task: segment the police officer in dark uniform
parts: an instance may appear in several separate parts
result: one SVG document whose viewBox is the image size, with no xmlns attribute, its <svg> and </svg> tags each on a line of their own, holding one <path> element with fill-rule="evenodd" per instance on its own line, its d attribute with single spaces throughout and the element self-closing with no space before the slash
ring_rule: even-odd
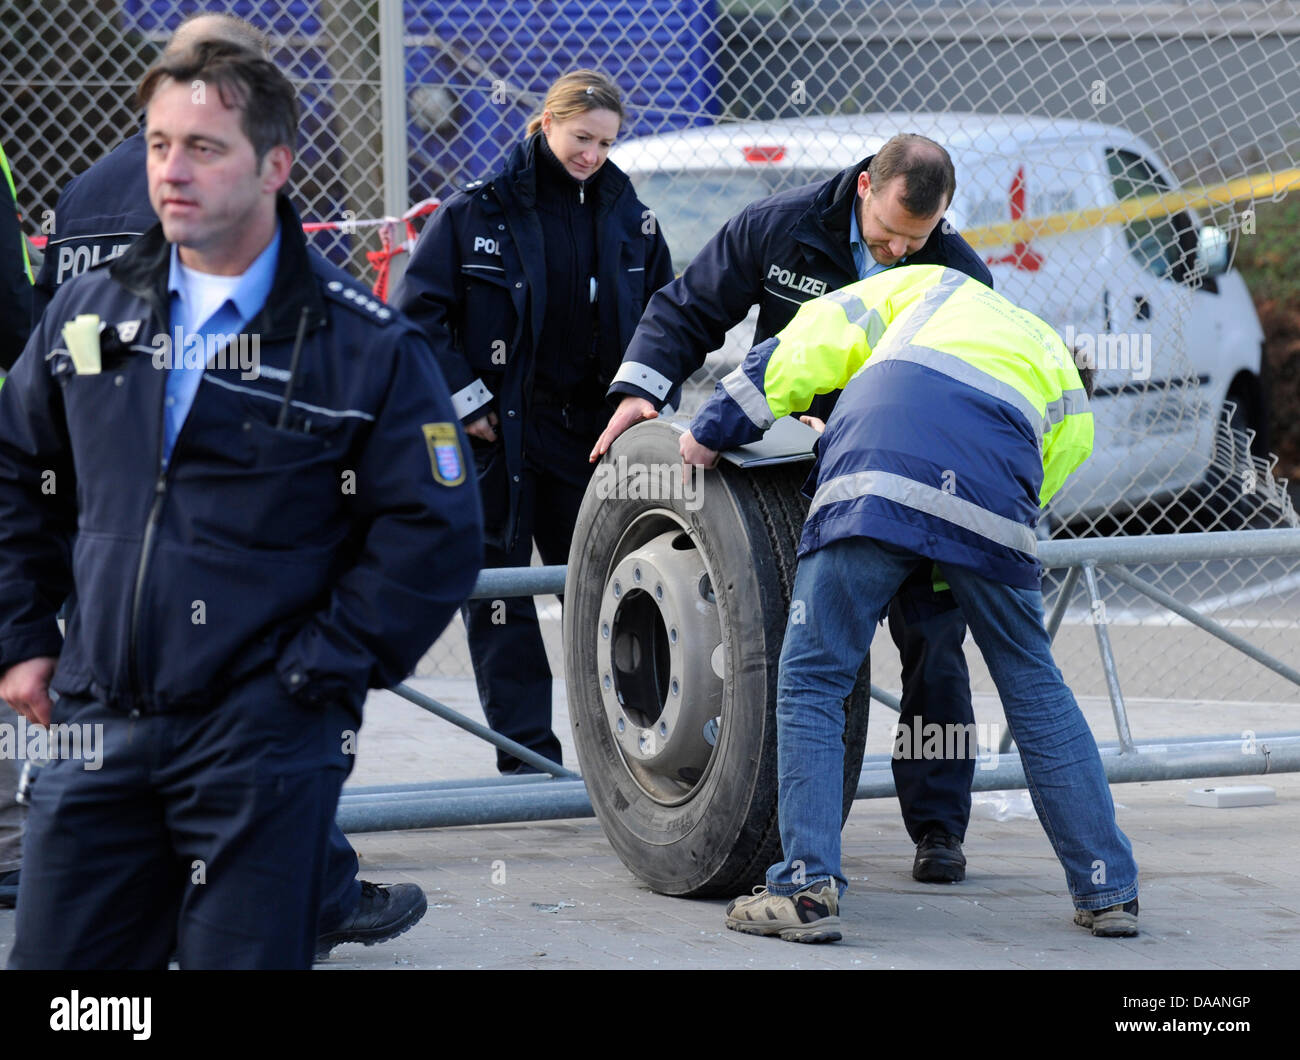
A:
<svg viewBox="0 0 1300 1060">
<path fill-rule="evenodd" d="M 289 177 L 298 119 L 293 87 L 269 61 L 226 43 L 205 42 L 161 61 L 143 80 L 151 202 L 162 221 L 116 259 L 69 282 L 57 293 L 0 395 L 0 696 L 33 721 L 102 731 L 101 769 L 55 758 L 34 788 L 11 967 L 163 967 L 174 950 L 183 967 L 309 967 L 315 951 L 327 847 L 341 785 L 351 767 L 367 687 L 388 687 L 405 676 L 468 593 L 481 562 L 480 512 L 447 389 L 418 329 L 307 247 L 298 216 L 280 190 Z M 70 596 L 66 640 L 58 632 L 54 612 Z"/>
<path fill-rule="evenodd" d="M 529 138 L 512 151 L 500 172 L 449 197 L 436 211 L 416 247 L 395 303 L 425 329 L 453 393 L 453 401 L 471 439 L 484 508 L 488 567 L 529 565 L 534 540 L 544 564 L 565 563 L 579 506 L 592 470 L 585 457 L 610 411 L 604 396 L 653 291 L 673 278 L 668 250 L 650 211 L 637 199 L 628 178 L 605 158 L 624 118 L 618 88 L 597 72 L 582 70 L 562 76 L 548 91 L 541 115 L 529 125 Z M 484 713 L 495 730 L 558 763 L 562 750 L 551 728 L 552 679 L 532 599 L 471 601 L 463 611 Z M 504 773 L 532 770 L 501 750 L 497 767 Z"/>
<path fill-rule="evenodd" d="M 33 291 L 33 327 L 58 288 L 71 278 L 118 256 L 158 221 L 150 200 L 146 171 L 146 145 L 143 127 L 65 185 L 53 213 L 53 228 Z M 427 899 L 417 884 L 379 885 L 359 879 L 357 854 L 337 825 L 331 831 L 330 847 L 323 884 L 318 958 L 323 958 L 339 943 L 360 943 L 370 945 L 388 940 L 414 926 L 427 910 Z M 225 14 L 198 14 L 179 24 L 168 44 L 167 54 L 174 54 L 203 40 L 225 41 L 270 58 L 270 45 L 262 31 L 242 20 Z"/>
<path fill-rule="evenodd" d="M 755 304 L 759 307 L 755 345 L 784 329 L 803 302 L 900 263 L 946 265 L 992 286 L 992 275 L 978 255 L 942 217 L 956 186 L 951 161 L 940 145 L 917 135 L 900 135 L 885 143 L 881 151 L 826 181 L 792 189 L 751 204 L 724 225 L 682 274 L 653 298 L 609 391 L 624 397 L 590 456 L 595 461 L 624 429 L 657 411 Z M 973 723 L 968 672 L 962 648 L 967 628 L 950 591 L 935 588 L 923 571 L 892 602 L 888 621 L 903 664 L 902 726 Z M 912 759 L 896 756 L 892 766 L 905 824 L 917 849 L 912 876 L 922 882 L 957 882 L 965 877 L 965 858 L 961 848 L 970 814 L 974 759 Z M 837 394 L 818 395 L 807 412 L 823 420 L 830 416 Z"/>
<path fill-rule="evenodd" d="M 30 328 L 31 278 L 17 206 L 14 185 L 5 154 L 0 145 L 0 387 L 4 381 L 3 373 L 10 369 L 25 345 Z M 15 757 L 0 755 L 0 908 L 12 908 L 16 900 L 20 874 L 24 808 L 17 800 L 22 765 Z M 7 713 L 1 703 L 0 712 Z"/>
<path fill-rule="evenodd" d="M 44 258 L 37 274 L 32 301 L 32 322 L 34 326 L 61 283 L 121 254 L 138 236 L 158 222 L 150 204 L 145 179 L 145 141 L 142 129 L 126 139 L 86 171 L 72 178 L 62 189 L 53 212 Z"/>
</svg>

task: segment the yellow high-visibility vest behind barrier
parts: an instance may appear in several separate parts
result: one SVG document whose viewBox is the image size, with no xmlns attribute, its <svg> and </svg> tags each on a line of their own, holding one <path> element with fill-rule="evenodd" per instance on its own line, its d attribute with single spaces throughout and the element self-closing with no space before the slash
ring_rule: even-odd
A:
<svg viewBox="0 0 1300 1060">
<path fill-rule="evenodd" d="M 2 145 L 0 145 L 0 166 L 16 209 L 17 203 L 16 188 L 12 176 L 9 164 Z M 25 237 L 20 237 L 24 261 L 24 267 L 29 283 L 34 282 L 32 270 Z"/>
</svg>

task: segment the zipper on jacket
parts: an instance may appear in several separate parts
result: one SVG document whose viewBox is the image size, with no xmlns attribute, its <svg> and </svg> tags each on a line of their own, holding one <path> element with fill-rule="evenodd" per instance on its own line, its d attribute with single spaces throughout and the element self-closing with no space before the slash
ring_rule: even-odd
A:
<svg viewBox="0 0 1300 1060">
<path fill-rule="evenodd" d="M 155 535 L 167 489 L 167 472 L 163 470 L 155 482 L 154 493 L 145 528 L 136 574 L 131 611 L 128 645 L 130 682 L 133 692 L 137 695 L 142 691 L 138 653 L 138 632 L 144 582 L 146 578 Z"/>
<path fill-rule="evenodd" d="M 164 377 L 163 397 L 164 402 L 159 424 L 158 450 L 159 470 L 154 486 L 154 494 L 147 517 L 133 591 L 128 640 L 128 675 L 133 695 L 138 696 L 142 691 L 138 636 L 144 587 L 152 554 L 152 550 L 176 455 L 182 438 L 191 418 L 188 412 L 174 440 L 171 453 L 164 457 L 163 452 L 166 433 L 166 382 Z M 198 401 L 197 389 L 193 401 Z M 133 713 L 139 709 L 133 706 Z"/>
<path fill-rule="evenodd" d="M 536 341 L 540 336 L 540 327 L 532 334 L 532 321 L 527 311 L 534 286 L 529 276 L 525 256 L 520 249 L 526 244 L 519 237 L 512 209 L 518 209 L 512 201 L 509 206 L 498 192 L 497 201 L 511 241 L 516 249 L 520 262 L 520 274 L 529 285 L 524 295 L 521 307 L 517 310 L 519 336 L 529 335 L 532 355 L 518 395 L 520 425 L 519 490 L 522 491 L 522 477 L 525 472 L 527 445 L 526 425 L 530 411 L 530 396 L 536 360 Z M 507 550 L 513 550 L 517 541 L 519 517 L 515 482 L 507 482 L 510 500 L 504 538 Z M 502 425 L 503 460 L 507 456 L 504 444 L 504 422 Z M 506 459 L 508 478 L 510 467 Z M 490 184 L 488 190 L 494 190 Z"/>
<path fill-rule="evenodd" d="M 137 696 L 142 690 L 138 635 L 143 593 L 154 542 L 171 475 L 186 431 L 192 419 L 193 402 L 198 400 L 200 393 L 196 390 L 190 409 L 181 425 L 169 456 L 162 458 L 162 452 L 166 428 L 165 404 L 160 423 L 159 450 L 160 471 L 154 485 L 154 495 L 147 518 L 134 585 L 128 641 L 128 671 L 132 692 Z M 308 311 L 305 306 L 299 324 L 294 354 L 295 374 L 297 366 L 297 359 L 308 322 Z M 291 395 L 292 380 L 286 399 Z M 166 394 L 166 386 L 164 382 L 164 399 Z"/>
<path fill-rule="evenodd" d="M 147 573 L 154 538 L 167 488 L 166 478 L 171 461 L 164 462 L 163 457 L 166 429 L 166 373 L 163 377 L 163 390 L 158 433 L 158 452 L 159 470 L 154 486 L 154 494 L 146 521 L 133 589 L 127 649 L 127 675 L 132 696 L 131 715 L 137 717 L 139 712 L 136 700 L 142 690 L 138 654 L 138 631 L 143 587 Z M 154 315 L 150 322 L 169 320 L 169 315 L 154 297 L 147 297 Z"/>
</svg>

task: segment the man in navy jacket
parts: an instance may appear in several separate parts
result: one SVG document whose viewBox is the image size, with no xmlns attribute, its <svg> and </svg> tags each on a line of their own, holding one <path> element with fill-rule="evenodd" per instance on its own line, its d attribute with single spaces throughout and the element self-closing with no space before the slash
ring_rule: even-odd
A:
<svg viewBox="0 0 1300 1060">
<path fill-rule="evenodd" d="M 63 186 L 53 215 L 54 226 L 32 294 L 34 327 L 61 284 L 122 254 L 143 232 L 157 224 L 146 177 L 146 143 L 142 128 Z M 323 884 L 318 958 L 327 955 L 333 946 L 346 942 L 372 944 L 388 940 L 417 923 L 427 909 L 427 900 L 419 887 L 411 883 L 382 886 L 358 879 L 357 855 L 340 829 L 333 828 Z M 166 49 L 173 54 L 204 40 L 222 40 L 269 58 L 270 44 L 262 32 L 243 20 L 225 14 L 198 14 L 179 24 Z"/>
<path fill-rule="evenodd" d="M 893 137 L 877 153 L 825 182 L 792 189 L 751 204 L 723 226 L 677 279 L 655 293 L 609 390 L 625 396 L 590 456 L 597 460 L 621 432 L 642 418 L 655 416 L 755 304 L 759 307 L 754 346 L 784 329 L 804 302 L 898 264 L 936 264 L 956 269 L 992 287 L 991 273 L 976 253 L 942 217 L 956 188 L 952 163 L 943 147 L 923 137 L 907 134 Z M 935 591 L 927 577 L 918 576 L 894 599 L 889 611 L 890 629 L 903 661 L 902 726 L 973 723 L 969 676 L 962 649 L 967 627 L 948 590 Z M 969 817 L 973 759 L 913 759 L 894 757 L 893 771 L 905 824 L 917 849 L 912 876 L 922 882 L 957 882 L 965 877 L 965 859 L 961 847 Z M 831 414 L 837 394 L 819 395 L 805 411 L 824 420 Z"/>
<path fill-rule="evenodd" d="M 270 62 L 227 44 L 208 42 L 162 60 L 142 81 L 151 201 L 162 222 L 121 255 L 60 288 L 0 395 L 0 696 L 33 722 L 100 734 L 101 769 L 56 757 L 34 788 L 11 967 L 163 967 L 174 949 L 183 967 L 307 967 L 314 955 L 322 878 L 339 789 L 350 769 L 365 691 L 403 679 L 468 593 L 481 562 L 481 519 L 449 393 L 418 329 L 307 248 L 299 219 L 280 191 L 289 176 L 298 114 L 292 86 Z M 54 617 L 65 596 L 71 599 L 65 638 Z"/>
</svg>

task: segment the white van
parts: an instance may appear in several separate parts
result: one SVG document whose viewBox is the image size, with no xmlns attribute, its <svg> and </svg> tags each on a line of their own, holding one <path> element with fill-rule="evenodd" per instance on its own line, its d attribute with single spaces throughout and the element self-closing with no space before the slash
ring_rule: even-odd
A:
<svg viewBox="0 0 1300 1060">
<path fill-rule="evenodd" d="M 1228 267 L 1228 240 L 1218 228 L 1202 227 L 1193 210 L 1069 229 L 1047 236 L 986 246 L 987 226 L 1050 215 L 1068 227 L 1070 214 L 1179 188 L 1173 174 L 1149 145 L 1118 127 L 1062 120 L 954 113 L 946 114 L 873 114 L 705 127 L 618 143 L 609 157 L 633 179 L 638 195 L 656 214 L 680 272 L 718 227 L 747 203 L 789 187 L 826 179 L 873 153 L 895 132 L 917 132 L 944 144 L 954 160 L 958 188 L 947 219 L 972 239 L 990 266 L 996 290 L 1055 326 L 1069 345 L 1094 354 L 1098 368 L 1095 454 L 1052 503 L 1052 518 L 1065 522 L 1168 497 L 1209 479 L 1238 484 L 1251 467 L 1246 430 L 1260 430 L 1266 421 L 1260 383 L 1263 333 L 1243 279 Z M 743 357 L 753 335 L 754 312 L 706 365 L 712 380 Z"/>
</svg>

